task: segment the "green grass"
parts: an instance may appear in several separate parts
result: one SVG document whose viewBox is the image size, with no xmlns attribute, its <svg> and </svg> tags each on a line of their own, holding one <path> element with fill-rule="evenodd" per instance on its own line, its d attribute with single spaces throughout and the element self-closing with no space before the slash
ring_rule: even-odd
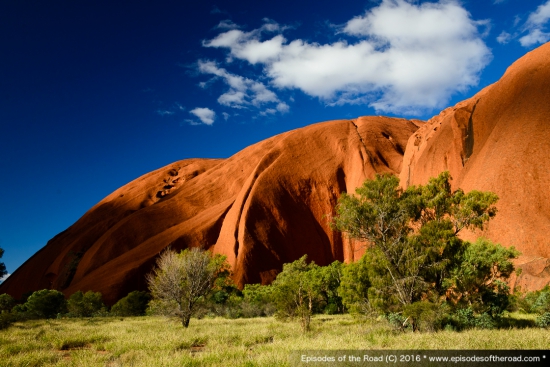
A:
<svg viewBox="0 0 550 367">
<path fill-rule="evenodd" d="M 394 349 L 547 349 L 550 344 L 550 331 L 536 328 L 524 328 L 528 321 L 511 322 L 510 325 L 518 325 L 505 330 L 471 330 L 459 333 L 447 331 L 435 333 L 402 333 L 394 331 L 383 321 L 356 319 L 348 315 L 338 316 L 320 316 L 313 317 L 311 333 L 304 335 L 300 332 L 299 324 L 290 322 L 284 323 L 271 318 L 241 319 L 232 320 L 219 318 L 192 319 L 188 329 L 184 329 L 179 322 L 160 317 L 112 318 L 45 320 L 19 322 L 0 332 L 0 366 L 208 366 L 289 366 L 289 355 L 293 350 Z M 522 320 L 521 316 L 512 314 L 511 320 Z"/>
</svg>

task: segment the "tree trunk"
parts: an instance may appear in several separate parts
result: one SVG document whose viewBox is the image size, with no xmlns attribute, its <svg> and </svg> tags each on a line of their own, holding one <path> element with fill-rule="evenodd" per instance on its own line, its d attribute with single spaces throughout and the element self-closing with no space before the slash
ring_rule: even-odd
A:
<svg viewBox="0 0 550 367">
<path fill-rule="evenodd" d="M 182 316 L 182 326 L 186 328 L 188 328 L 190 320 L 190 316 L 184 315 L 186 316 Z"/>
</svg>

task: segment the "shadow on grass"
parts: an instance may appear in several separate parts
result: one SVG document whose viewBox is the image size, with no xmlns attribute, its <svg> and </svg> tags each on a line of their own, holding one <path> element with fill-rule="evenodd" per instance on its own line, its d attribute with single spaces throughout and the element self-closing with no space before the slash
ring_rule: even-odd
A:
<svg viewBox="0 0 550 367">
<path fill-rule="evenodd" d="M 532 328 L 536 327 L 535 320 L 531 319 L 515 318 L 509 317 L 505 317 L 500 320 L 498 327 L 501 329 L 517 328 L 518 329 Z"/>
</svg>

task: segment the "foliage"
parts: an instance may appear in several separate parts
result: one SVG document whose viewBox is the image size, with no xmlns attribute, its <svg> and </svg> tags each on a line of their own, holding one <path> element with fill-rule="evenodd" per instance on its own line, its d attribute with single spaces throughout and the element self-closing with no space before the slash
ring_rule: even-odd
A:
<svg viewBox="0 0 550 367">
<path fill-rule="evenodd" d="M 450 289 L 451 298 L 457 303 L 467 307 L 472 307 L 475 312 L 480 314 L 488 313 L 493 317 L 500 315 L 509 305 L 509 286 L 501 279 L 506 279 L 512 274 L 514 267 L 510 260 L 518 256 L 519 252 L 512 247 L 506 248 L 480 237 L 474 244 L 466 243 L 460 265 L 451 270 L 450 277 L 444 282 Z"/>
<path fill-rule="evenodd" d="M 443 329 L 445 325 L 449 322 L 449 308 L 447 304 L 431 302 L 426 300 L 415 302 L 406 306 L 403 311 L 403 316 L 406 317 L 407 323 L 410 324 L 413 331 L 431 332 Z"/>
<path fill-rule="evenodd" d="M 0 279 L 7 275 L 7 271 L 4 263 L 2 262 L 0 262 Z M 1 259 L 4 253 L 4 251 L 1 247 L 0 250 L 0 257 Z"/>
<path fill-rule="evenodd" d="M 545 312 L 537 317 L 536 321 L 536 325 L 541 328 L 546 328 L 550 327 L 550 312 Z"/>
<path fill-rule="evenodd" d="M 538 291 L 529 293 L 525 298 L 529 300 L 529 312 L 541 314 L 548 312 L 550 312 L 550 285 L 546 285 L 544 288 Z"/>
<path fill-rule="evenodd" d="M 463 330 L 472 328 L 485 329 L 493 329 L 498 326 L 496 321 L 490 314 L 486 313 L 476 314 L 470 306 L 466 308 L 459 308 L 450 316 L 449 325 L 452 325 L 454 330 Z"/>
<path fill-rule="evenodd" d="M 69 316 L 78 317 L 89 317 L 93 316 L 100 311 L 105 308 L 102 298 L 102 294 L 98 292 L 89 291 L 85 293 L 78 291 L 71 295 L 67 302 L 67 308 L 69 312 Z"/>
<path fill-rule="evenodd" d="M 5 312 L 0 312 L 0 330 L 8 327 L 13 324 L 12 323 L 16 321 L 16 319 L 15 315 L 9 312 L 7 312 L 3 311 Z"/>
<path fill-rule="evenodd" d="M 374 310 L 368 296 L 368 291 L 371 286 L 371 283 L 368 275 L 369 265 L 366 257 L 364 255 L 360 260 L 347 264 L 343 266 L 341 282 L 338 292 L 347 310 L 353 313 L 371 314 Z"/>
<path fill-rule="evenodd" d="M 149 293 L 142 291 L 132 291 L 125 297 L 121 299 L 111 307 L 111 314 L 118 316 L 141 316 L 145 315 L 149 301 L 151 300 L 151 296 Z"/>
<path fill-rule="evenodd" d="M 268 303 L 272 301 L 272 292 L 273 288 L 267 285 L 255 284 L 246 284 L 243 289 L 242 293 L 245 301 L 250 303 L 259 305 Z"/>
<path fill-rule="evenodd" d="M 460 330 L 463 329 L 472 328 L 476 326 L 476 322 L 474 312 L 471 308 L 460 308 L 462 309 L 457 309 L 453 316 L 454 325 L 456 329 Z"/>
<path fill-rule="evenodd" d="M 16 304 L 15 299 L 11 296 L 7 294 L 0 294 L 0 312 L 5 311 L 11 311 L 11 310 L 15 305 Z"/>
<path fill-rule="evenodd" d="M 449 307 L 473 307 L 475 312 L 482 314 L 486 312 L 492 317 L 500 315 L 508 305 L 509 289 L 502 280 L 508 278 L 513 270 L 513 265 L 509 260 L 519 254 L 514 248 L 506 249 L 485 239 L 479 239 L 474 245 L 463 241 L 457 236 L 462 229 L 481 229 L 488 220 L 495 216 L 497 196 L 489 192 L 472 191 L 466 194 L 460 189 L 452 192 L 449 172 L 444 172 L 424 186 L 412 186 L 404 190 L 400 187 L 398 178 L 389 174 L 377 175 L 375 180 L 366 181 L 352 196 L 343 193 L 336 208 L 336 215 L 333 220 L 334 228 L 347 233 L 351 238 L 366 242 L 367 247 L 363 258 L 357 263 L 348 265 L 344 268 L 340 291 L 344 304 L 351 310 L 370 311 L 374 309 L 384 313 L 408 314 L 414 329 L 427 329 L 441 327 L 445 318 L 440 309 Z M 443 307 L 442 299 L 451 303 Z"/>
<path fill-rule="evenodd" d="M 231 278 L 227 277 L 220 277 L 219 280 L 208 297 L 206 298 L 206 302 L 201 302 L 200 307 L 195 314 L 199 318 L 205 315 L 218 316 L 230 318 L 238 318 L 244 316 L 241 308 L 243 300 L 242 292 L 233 284 Z"/>
<path fill-rule="evenodd" d="M 407 324 L 407 318 L 402 315 L 404 314 L 395 312 L 391 312 L 384 315 L 390 325 L 394 328 L 398 330 L 403 331 L 410 327 L 410 324 Z"/>
<path fill-rule="evenodd" d="M 513 296 L 511 299 L 512 302 L 508 309 L 514 311 L 519 311 L 525 313 L 533 313 L 541 315 L 546 312 L 550 312 L 550 285 L 546 285 L 545 287 L 539 290 L 530 292 L 523 293 L 520 289 L 515 289 Z"/>
<path fill-rule="evenodd" d="M 0 294 L 0 329 L 6 328 L 12 324 L 16 319 L 15 315 L 10 312 L 16 303 L 13 297 L 7 294 Z"/>
<path fill-rule="evenodd" d="M 29 296 L 22 308 L 30 318 L 54 318 L 59 314 L 63 314 L 67 312 L 67 303 L 63 294 L 57 290 L 53 290 L 43 289 L 45 290 L 36 291 Z"/>
<path fill-rule="evenodd" d="M 336 261 L 326 266 L 319 266 L 317 273 L 320 279 L 321 286 L 320 291 L 320 296 L 322 300 L 321 306 L 323 307 L 322 312 L 326 314 L 334 314 L 343 313 L 345 309 L 342 299 L 338 291 L 341 284 L 344 265 L 340 261 Z"/>
<path fill-rule="evenodd" d="M 180 318 L 183 326 L 187 328 L 191 317 L 197 310 L 199 301 L 203 300 L 214 288 L 223 278 L 227 278 L 229 273 L 229 266 L 226 262 L 224 256 L 219 255 L 211 256 L 209 253 L 196 248 L 183 250 L 179 255 L 170 249 L 163 252 L 157 261 L 157 267 L 146 277 L 152 297 L 156 302 L 162 305 L 157 308 L 171 309 Z"/>
<path fill-rule="evenodd" d="M 253 284 L 246 284 L 243 289 L 242 292 L 243 297 L 240 303 L 241 313 L 242 317 L 247 317 L 245 318 L 253 317 L 272 316 L 276 310 L 273 298 L 273 287 L 269 285 Z"/>
<path fill-rule="evenodd" d="M 319 266 L 312 262 L 307 264 L 307 254 L 292 263 L 283 264 L 283 271 L 277 275 L 277 277 L 272 284 L 273 290 L 273 296 L 277 310 L 275 316 L 281 319 L 293 318 L 298 317 L 303 332 L 309 331 L 311 319 L 314 309 L 322 299 L 321 295 L 322 289 L 322 279 Z"/>
</svg>

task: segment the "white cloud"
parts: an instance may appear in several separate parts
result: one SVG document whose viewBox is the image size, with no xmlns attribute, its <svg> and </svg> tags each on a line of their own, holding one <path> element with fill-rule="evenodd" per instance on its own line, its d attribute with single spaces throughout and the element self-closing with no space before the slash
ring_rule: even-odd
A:
<svg viewBox="0 0 550 367">
<path fill-rule="evenodd" d="M 507 44 L 510 40 L 513 37 L 508 32 L 504 31 L 502 31 L 498 37 L 496 39 L 498 43 L 503 44 Z"/>
<path fill-rule="evenodd" d="M 479 73 L 491 59 L 491 53 L 481 38 L 478 27 L 489 24 L 485 21 L 479 22 L 472 20 L 469 13 L 456 1 L 448 0 L 417 5 L 403 0 L 383 0 L 378 6 L 349 21 L 342 27 L 340 34 L 356 38 L 355 42 L 343 40 L 330 44 L 319 44 L 297 39 L 289 42 L 280 34 L 264 39 L 268 32 L 282 32 L 284 28 L 271 21 L 250 32 L 231 30 L 203 43 L 205 47 L 225 48 L 229 50 L 228 62 L 238 58 L 252 64 L 260 64 L 273 85 L 279 88 L 298 89 L 329 104 L 366 103 L 380 111 L 412 114 L 444 106 L 455 91 L 463 91 L 478 83 Z M 230 95 L 221 101 L 235 103 L 244 99 L 246 94 L 242 89 L 232 87 Z"/>
<path fill-rule="evenodd" d="M 273 115 L 277 113 L 277 110 L 272 108 L 268 108 L 260 112 L 260 115 L 263 116 Z"/>
<path fill-rule="evenodd" d="M 230 20 L 223 20 L 214 28 L 221 29 L 236 29 L 240 27 L 232 21 Z"/>
<path fill-rule="evenodd" d="M 201 120 L 201 122 L 207 125 L 212 125 L 215 119 L 216 115 L 214 111 L 208 108 L 196 108 L 192 110 L 191 109 L 190 113 L 193 114 Z"/>
<path fill-rule="evenodd" d="M 528 24 L 536 26 L 541 26 L 548 22 L 550 18 L 550 0 L 546 0 L 548 1 L 544 4 L 540 5 L 535 12 L 531 13 L 528 18 L 527 23 Z"/>
<path fill-rule="evenodd" d="M 282 113 L 284 113 L 288 112 L 290 108 L 286 103 L 282 102 L 281 102 L 277 104 L 276 109 L 278 111 Z"/>
<path fill-rule="evenodd" d="M 220 68 L 214 61 L 209 61 L 199 60 L 198 65 L 198 69 L 201 73 L 213 75 L 223 80 L 223 82 L 229 86 L 229 90 L 221 95 L 218 99 L 218 103 L 225 106 L 235 108 L 247 108 L 252 106 L 260 108 L 270 103 L 275 103 L 280 104 L 282 103 L 274 92 L 266 87 L 263 83 L 228 72 L 225 68 Z"/>
<path fill-rule="evenodd" d="M 547 42 L 550 38 L 550 33 L 546 33 L 541 31 L 541 29 L 532 29 L 534 30 L 530 30 L 528 34 L 520 38 L 519 40 L 522 46 L 527 47 L 529 47 L 537 44 L 541 44 Z"/>
<path fill-rule="evenodd" d="M 258 29 L 248 32 L 244 32 L 240 30 L 234 29 L 219 35 L 210 41 L 206 41 L 202 44 L 206 47 L 223 47 L 230 48 L 230 55 L 233 57 L 246 60 L 253 64 L 260 62 L 265 62 L 277 56 L 282 51 L 282 45 L 286 39 L 281 35 L 277 35 L 268 41 L 259 41 L 263 33 L 270 33 L 283 30 L 278 24 L 268 19 L 264 19 L 265 23 Z"/>
<path fill-rule="evenodd" d="M 180 111 L 184 111 L 186 109 L 180 103 L 176 102 L 175 102 L 173 106 L 171 108 L 167 109 L 160 109 L 155 112 L 161 116 L 171 116 Z"/>
<path fill-rule="evenodd" d="M 529 47 L 537 44 L 541 44 L 547 42 L 550 38 L 550 33 L 544 31 L 547 24 L 550 19 L 550 0 L 547 0 L 547 2 L 541 5 L 533 12 L 529 16 L 524 26 L 524 30 L 527 31 L 527 34 L 519 39 L 520 44 L 525 47 Z"/>
<path fill-rule="evenodd" d="M 174 113 L 173 111 L 167 110 L 157 110 L 157 113 L 161 116 L 173 115 Z"/>
<path fill-rule="evenodd" d="M 4 282 L 11 274 L 9 273 L 0 278 L 0 284 Z"/>
</svg>

